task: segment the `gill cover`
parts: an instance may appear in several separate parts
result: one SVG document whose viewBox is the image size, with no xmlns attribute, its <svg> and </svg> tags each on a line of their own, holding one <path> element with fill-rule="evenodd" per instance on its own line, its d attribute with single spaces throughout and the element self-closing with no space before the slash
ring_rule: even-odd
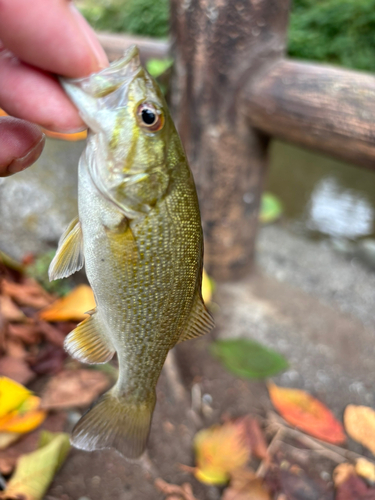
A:
<svg viewBox="0 0 375 500">
<path fill-rule="evenodd" d="M 76 79 L 61 79 L 61 84 L 79 111 L 81 116 L 90 130 L 86 149 L 81 159 L 86 165 L 94 184 L 102 195 L 117 206 L 127 218 L 131 219 L 149 212 L 158 199 L 166 192 L 169 180 L 165 167 L 165 156 L 168 134 L 158 132 L 162 127 L 154 128 L 147 126 L 142 127 L 139 110 L 150 100 L 150 107 L 163 117 L 158 121 L 164 125 L 165 102 L 155 82 L 141 66 L 137 46 L 131 46 L 122 58 L 101 71 L 84 78 Z"/>
</svg>

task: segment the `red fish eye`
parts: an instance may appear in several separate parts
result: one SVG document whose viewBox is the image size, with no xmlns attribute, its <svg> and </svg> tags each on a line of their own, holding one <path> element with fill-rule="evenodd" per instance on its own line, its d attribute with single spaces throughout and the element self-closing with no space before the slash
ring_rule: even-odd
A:
<svg viewBox="0 0 375 500">
<path fill-rule="evenodd" d="M 137 116 L 140 126 L 150 131 L 155 132 L 159 130 L 163 127 L 164 123 L 164 117 L 160 110 L 159 110 L 152 104 L 148 103 L 144 103 L 138 106 L 137 112 Z"/>
</svg>

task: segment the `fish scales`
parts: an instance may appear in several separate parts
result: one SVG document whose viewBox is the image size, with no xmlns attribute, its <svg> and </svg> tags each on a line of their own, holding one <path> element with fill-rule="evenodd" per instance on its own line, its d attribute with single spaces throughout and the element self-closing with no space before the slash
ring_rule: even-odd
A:
<svg viewBox="0 0 375 500">
<path fill-rule="evenodd" d="M 203 239 L 198 202 L 194 182 L 179 138 L 157 85 L 138 63 L 137 51 L 133 46 L 122 60 L 90 79 L 66 81 L 64 87 L 92 130 L 79 165 L 79 218 L 73 221 L 59 243 L 59 248 L 50 269 L 51 278 L 68 276 L 85 263 L 86 273 L 95 295 L 96 310 L 67 337 L 66 348 L 72 356 L 84 362 L 95 363 L 108 361 L 116 351 L 119 364 L 119 376 L 116 383 L 78 423 L 73 431 L 72 443 L 79 448 L 90 450 L 112 447 L 132 458 L 139 456 L 145 448 L 156 398 L 155 387 L 168 352 L 178 342 L 204 334 L 212 328 L 213 322 L 203 303 L 201 292 L 203 257 Z M 159 120 L 154 127 L 152 119 Z"/>
</svg>

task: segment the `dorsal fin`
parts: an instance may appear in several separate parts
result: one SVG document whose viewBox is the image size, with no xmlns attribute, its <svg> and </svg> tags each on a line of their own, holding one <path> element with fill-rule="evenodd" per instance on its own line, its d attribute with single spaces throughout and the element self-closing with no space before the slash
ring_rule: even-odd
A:
<svg viewBox="0 0 375 500">
<path fill-rule="evenodd" d="M 187 326 L 184 331 L 179 338 L 178 343 L 201 336 L 209 332 L 213 329 L 214 325 L 214 321 L 211 315 L 208 311 L 204 303 L 200 293 L 196 293 L 195 299 L 193 305 L 190 317 Z"/>
<path fill-rule="evenodd" d="M 83 247 L 83 242 L 81 225 L 77 216 L 69 225 L 59 240 L 58 248 L 56 254 L 49 267 L 49 277 L 50 281 L 67 277 L 74 273 L 82 268 L 84 264 Z"/>
</svg>

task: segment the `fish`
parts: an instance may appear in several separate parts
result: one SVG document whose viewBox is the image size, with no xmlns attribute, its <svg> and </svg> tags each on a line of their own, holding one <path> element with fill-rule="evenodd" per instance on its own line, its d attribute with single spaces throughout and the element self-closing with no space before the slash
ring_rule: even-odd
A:
<svg viewBox="0 0 375 500">
<path fill-rule="evenodd" d="M 86 146 L 79 161 L 78 174 L 78 217 L 72 221 L 60 239 L 56 254 L 49 268 L 50 280 L 67 277 L 84 267 L 95 297 L 96 307 L 65 339 L 65 349 L 74 358 L 83 363 L 106 363 L 117 353 L 119 368 L 118 381 L 79 420 L 72 432 L 71 441 L 75 447 L 89 451 L 113 447 L 127 458 L 138 458 L 145 450 L 156 400 L 156 385 L 168 353 L 177 343 L 209 333 L 215 324 L 202 299 L 203 237 L 200 213 L 195 183 L 182 145 L 163 95 L 157 84 L 140 63 L 138 48 L 132 45 L 120 59 L 101 71 L 80 79 L 61 79 L 62 86 L 79 111 L 89 130 Z"/>
</svg>

